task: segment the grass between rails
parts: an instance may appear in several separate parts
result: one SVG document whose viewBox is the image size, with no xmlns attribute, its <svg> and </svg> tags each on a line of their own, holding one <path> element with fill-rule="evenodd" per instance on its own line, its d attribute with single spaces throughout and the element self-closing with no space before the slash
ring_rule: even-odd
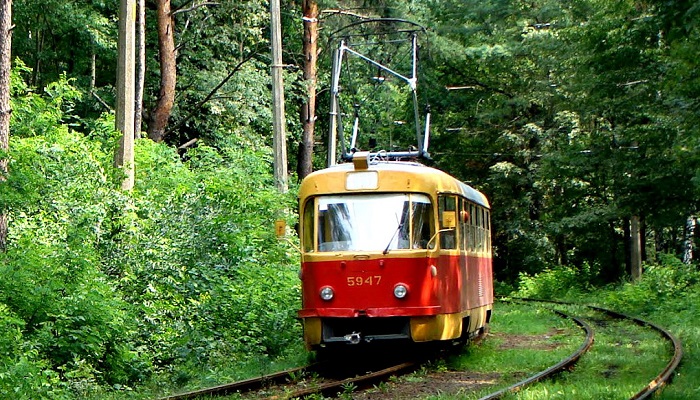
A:
<svg viewBox="0 0 700 400">
<path fill-rule="evenodd" d="M 581 316 L 592 324 L 596 332 L 595 344 L 591 350 L 581 359 L 572 372 L 561 373 L 554 378 L 530 386 L 516 393 L 505 395 L 505 399 L 539 400 L 552 399 L 627 399 L 641 389 L 663 369 L 670 356 L 668 346 L 654 331 L 623 321 L 609 320 L 596 313 L 579 308 L 568 308 L 567 313 Z M 495 385 L 467 393 L 455 393 L 427 396 L 431 400 L 476 399 L 526 378 L 556 363 L 573 352 L 580 345 L 584 333 L 570 321 L 563 320 L 536 304 L 516 305 L 497 304 L 491 337 L 480 346 L 468 348 L 465 354 L 453 358 L 448 364 L 450 369 L 468 370 L 491 376 L 500 377 Z"/>
<path fill-rule="evenodd" d="M 670 357 L 668 353 L 668 344 L 655 332 L 627 321 L 610 320 L 597 313 L 578 308 L 569 308 L 567 312 L 581 317 L 589 322 L 595 331 L 595 344 L 581 359 L 572 372 L 563 373 L 552 379 L 530 386 L 515 394 L 507 395 L 505 399 L 537 400 L 542 399 L 627 399 L 639 391 L 661 371 Z"/>
<path fill-rule="evenodd" d="M 507 387 L 555 364 L 572 353 L 579 347 L 584 337 L 582 330 L 571 321 L 564 319 L 545 309 L 525 305 L 497 304 L 497 315 L 492 322 L 492 330 L 486 339 L 479 344 L 466 347 L 461 353 L 453 355 L 442 361 L 427 366 L 416 373 L 396 379 L 387 385 L 383 385 L 360 399 L 392 399 L 396 398 L 409 399 L 466 399 L 477 398 L 503 387 Z"/>
<path fill-rule="evenodd" d="M 602 291 L 595 296 L 589 295 L 579 300 L 592 302 L 596 299 L 604 298 L 604 304 L 609 305 L 617 310 L 638 316 L 646 320 L 651 321 L 663 327 L 680 339 L 683 350 L 683 359 L 673 378 L 671 384 L 661 389 L 660 394 L 654 398 L 661 400 L 684 400 L 700 398 L 700 322 L 697 317 L 700 313 L 700 286 L 694 285 L 687 294 L 665 299 L 648 308 L 639 308 L 632 304 L 620 304 L 615 299 L 624 298 L 625 290 L 629 292 L 630 288 L 612 291 Z M 668 345 L 664 350 L 664 365 L 670 358 L 672 349 Z"/>
<path fill-rule="evenodd" d="M 467 347 L 462 353 L 407 377 L 401 377 L 380 385 L 366 398 L 379 399 L 406 398 L 438 400 L 475 399 L 521 380 L 554 364 L 574 351 L 583 340 L 583 333 L 573 322 L 565 320 L 538 306 L 496 303 L 491 335 L 478 346 Z M 521 283 L 519 297 L 552 298 L 584 304 L 596 304 L 653 322 L 673 332 L 683 343 L 684 358 L 671 385 L 664 387 L 654 398 L 664 400 L 700 399 L 700 323 L 697 317 L 700 313 L 700 273 L 691 267 L 672 266 L 647 267 L 642 281 L 593 290 L 570 283 L 561 284 L 562 279 L 556 272 Z M 672 349 L 656 334 L 646 328 L 624 323 L 607 322 L 611 330 L 602 329 L 595 322 L 601 315 L 593 315 L 590 319 L 597 331 L 595 346 L 579 363 L 573 372 L 565 373 L 516 394 L 508 395 L 507 399 L 626 399 L 638 391 L 660 372 L 671 357 Z M 285 360 L 273 365 L 269 359 L 236 363 L 230 359 L 201 373 L 182 390 L 186 390 L 254 376 L 303 364 L 306 360 L 306 353 L 300 345 L 286 352 Z M 462 389 L 444 380 L 431 380 L 431 376 L 444 372 L 471 371 L 478 383 Z M 154 384 L 126 397 L 95 395 L 87 399 L 151 399 L 181 390 L 167 390 Z M 425 389 L 404 392 L 398 397 L 391 397 L 395 386 L 402 385 L 413 382 Z M 578 309 L 568 309 L 569 314 L 586 316 Z M 358 393 L 348 393 L 347 398 L 357 398 Z M 612 329 L 623 323 L 625 330 Z M 621 353 L 624 362 L 619 362 Z"/>
<path fill-rule="evenodd" d="M 700 272 L 697 265 L 685 265 L 672 256 L 660 257 L 658 264 L 646 265 L 642 279 L 636 282 L 625 282 L 610 287 L 592 289 L 588 286 L 587 279 L 582 279 L 579 273 L 572 273 L 571 268 L 552 269 L 532 277 L 522 276 L 517 296 L 524 297 L 557 299 L 586 304 L 594 304 L 635 316 L 662 326 L 681 340 L 683 351 L 683 359 L 680 366 L 676 370 L 671 384 L 661 389 L 654 398 L 664 400 L 684 400 L 700 398 L 700 321 L 697 317 L 700 313 Z M 672 349 L 668 344 L 661 357 L 664 365 L 670 360 Z M 636 364 L 641 366 L 641 360 Z"/>
</svg>

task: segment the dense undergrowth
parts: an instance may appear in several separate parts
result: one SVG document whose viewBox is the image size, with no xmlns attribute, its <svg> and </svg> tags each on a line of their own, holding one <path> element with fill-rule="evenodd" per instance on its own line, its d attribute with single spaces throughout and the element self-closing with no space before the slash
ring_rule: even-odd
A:
<svg viewBox="0 0 700 400">
<path fill-rule="evenodd" d="M 151 397 L 188 384 L 240 378 L 235 371 L 241 367 L 257 372 L 268 372 L 275 359 L 293 360 L 300 352 L 300 328 L 293 315 L 299 301 L 296 249 L 274 237 L 273 220 L 284 217 L 293 225 L 294 194 L 279 195 L 272 182 L 269 149 L 253 136 L 239 132 L 220 132 L 218 136 L 232 138 L 213 147 L 202 144 L 182 155 L 170 147 L 139 139 L 136 146 L 136 187 L 131 193 L 118 190 L 121 178 L 111 165 L 116 139 L 111 116 L 85 122 L 71 114 L 72 105 L 81 94 L 64 79 L 48 87 L 44 96 L 35 95 L 14 75 L 12 129 L 7 180 L 0 186 L 0 210 L 9 216 L 8 250 L 0 255 L 0 398 L 62 399 Z M 700 325 L 696 319 L 700 306 L 700 274 L 695 266 L 684 265 L 672 256 L 658 255 L 659 262 L 647 264 L 642 280 L 597 288 L 599 270 L 594 267 L 553 267 L 534 276 L 521 275 L 516 287 L 500 284 L 499 294 L 599 303 L 630 314 L 641 315 L 670 329 L 682 338 L 687 357 L 675 384 L 664 392 L 665 399 L 695 398 L 700 361 Z"/>
<path fill-rule="evenodd" d="M 143 139 L 136 143 L 136 187 L 131 193 L 118 190 L 121 176 L 113 172 L 112 157 L 116 140 L 110 115 L 89 123 L 70 117 L 70 105 L 79 94 L 64 80 L 47 89 L 46 96 L 33 95 L 16 79 L 14 88 L 9 175 L 0 188 L 1 210 L 9 215 L 8 250 L 0 255 L 0 398 L 70 399 L 117 390 L 130 391 L 156 374 L 174 387 L 186 383 L 210 364 L 242 364 L 260 357 L 275 359 L 300 340 L 299 326 L 293 317 L 299 297 L 295 264 L 298 256 L 293 248 L 275 238 L 274 219 L 286 218 L 293 224 L 294 195 L 277 193 L 269 169 L 270 152 L 261 143 L 249 142 L 245 151 L 234 146 L 215 149 L 202 145 L 182 156 L 175 149 Z M 73 130 L 78 124 L 84 132 Z"/>
<path fill-rule="evenodd" d="M 636 282 L 628 281 L 603 287 L 594 287 L 589 284 L 588 269 L 581 271 L 569 267 L 553 268 L 534 276 L 521 275 L 518 289 L 510 294 L 519 297 L 564 300 L 574 302 L 599 305 L 653 322 L 667 329 L 681 340 L 684 353 L 684 358 L 674 377 L 672 384 L 665 388 L 659 398 L 664 399 L 692 399 L 700 397 L 700 387 L 698 383 L 700 376 L 700 323 L 697 318 L 700 308 L 700 271 L 695 264 L 684 264 L 675 256 L 661 254 L 657 262 L 646 264 L 642 278 Z M 669 360 L 673 349 L 668 349 Z"/>
</svg>

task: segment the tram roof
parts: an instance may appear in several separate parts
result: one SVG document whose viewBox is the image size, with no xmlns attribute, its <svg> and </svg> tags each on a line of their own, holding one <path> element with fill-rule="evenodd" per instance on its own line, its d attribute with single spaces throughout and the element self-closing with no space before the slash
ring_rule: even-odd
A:
<svg viewBox="0 0 700 400">
<path fill-rule="evenodd" d="M 353 163 L 344 163 L 314 172 L 305 178 L 300 187 L 300 197 L 334 193 L 374 192 L 378 190 L 347 190 L 345 186 L 345 180 L 348 173 L 366 171 L 377 171 L 384 179 L 389 178 L 392 184 L 386 186 L 382 186 L 381 191 L 403 191 L 449 193 L 458 194 L 478 204 L 488 208 L 490 207 L 488 200 L 484 194 L 448 174 L 443 171 L 414 162 L 398 161 L 382 161 L 371 163 L 366 170 L 356 170 Z"/>
</svg>

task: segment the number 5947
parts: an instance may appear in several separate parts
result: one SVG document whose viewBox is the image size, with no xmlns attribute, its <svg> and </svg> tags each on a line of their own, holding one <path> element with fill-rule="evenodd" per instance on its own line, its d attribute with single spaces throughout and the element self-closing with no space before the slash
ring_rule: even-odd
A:
<svg viewBox="0 0 700 400">
<path fill-rule="evenodd" d="M 345 279 L 347 279 L 347 285 L 352 287 L 353 286 L 368 286 L 379 285 L 381 280 L 381 276 L 376 275 L 374 276 L 365 276 L 367 277 L 359 276 L 349 276 Z"/>
</svg>

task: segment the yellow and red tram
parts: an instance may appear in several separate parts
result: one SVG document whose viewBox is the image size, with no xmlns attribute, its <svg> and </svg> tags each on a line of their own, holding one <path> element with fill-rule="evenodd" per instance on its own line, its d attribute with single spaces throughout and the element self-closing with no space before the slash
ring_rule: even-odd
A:
<svg viewBox="0 0 700 400">
<path fill-rule="evenodd" d="M 385 340 L 422 342 L 466 339 L 485 330 L 491 317 L 493 298 L 492 259 L 490 232 L 490 205 L 483 194 L 443 172 L 414 162 L 390 161 L 370 162 L 368 153 L 356 153 L 352 163 L 341 164 L 310 174 L 300 186 L 300 215 L 302 307 L 297 313 L 303 322 L 305 344 L 310 350 Z"/>
</svg>

